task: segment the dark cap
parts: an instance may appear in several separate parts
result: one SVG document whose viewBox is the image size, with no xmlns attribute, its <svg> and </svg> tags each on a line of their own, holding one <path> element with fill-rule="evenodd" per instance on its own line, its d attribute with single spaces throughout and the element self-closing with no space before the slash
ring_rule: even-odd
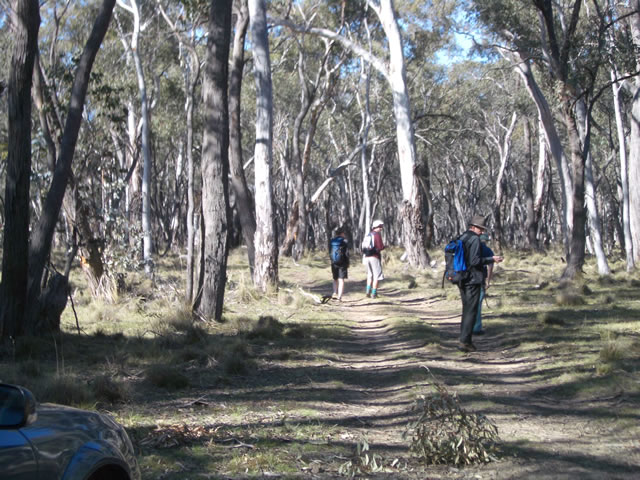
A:
<svg viewBox="0 0 640 480">
<path fill-rule="evenodd" d="M 476 215 L 471 218 L 471 219 L 469 223 L 469 226 L 475 226 L 484 230 L 486 230 L 485 221 L 484 217 L 480 215 Z"/>
</svg>

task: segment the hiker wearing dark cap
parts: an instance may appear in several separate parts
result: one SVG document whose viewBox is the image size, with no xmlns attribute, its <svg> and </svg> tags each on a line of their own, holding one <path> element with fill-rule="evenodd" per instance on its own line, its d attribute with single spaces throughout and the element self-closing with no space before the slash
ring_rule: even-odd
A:
<svg viewBox="0 0 640 480">
<path fill-rule="evenodd" d="M 472 217 L 468 229 L 459 239 L 463 241 L 467 271 L 465 277 L 458 285 L 460 291 L 462 303 L 461 329 L 459 340 L 459 350 L 466 352 L 474 352 L 476 348 L 472 341 L 472 330 L 476 321 L 482 285 L 484 281 L 483 265 L 501 262 L 503 258 L 499 256 L 482 257 L 480 236 L 486 229 L 484 217 L 477 215 Z"/>
</svg>

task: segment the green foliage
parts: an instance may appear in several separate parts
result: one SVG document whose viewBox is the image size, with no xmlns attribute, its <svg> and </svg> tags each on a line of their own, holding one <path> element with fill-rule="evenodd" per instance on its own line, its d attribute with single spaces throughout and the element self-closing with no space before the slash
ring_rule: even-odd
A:
<svg viewBox="0 0 640 480">
<path fill-rule="evenodd" d="M 467 465 L 477 463 L 486 463 L 496 459 L 496 445 L 499 439 L 497 427 L 484 415 L 467 412 L 462 406 L 456 394 L 451 394 L 444 385 L 434 381 L 433 386 L 435 392 L 418 398 L 414 409 L 420 413 L 418 419 L 408 425 L 407 434 L 411 435 L 411 452 L 427 464 L 438 464 Z"/>
</svg>

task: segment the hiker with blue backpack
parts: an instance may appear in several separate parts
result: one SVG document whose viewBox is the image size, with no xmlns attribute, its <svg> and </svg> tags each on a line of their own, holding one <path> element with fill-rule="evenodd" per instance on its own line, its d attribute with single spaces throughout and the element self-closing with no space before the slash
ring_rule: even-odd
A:
<svg viewBox="0 0 640 480">
<path fill-rule="evenodd" d="M 462 307 L 461 326 L 458 349 L 464 352 L 474 352 L 476 348 L 472 341 L 473 328 L 477 318 L 481 291 L 484 280 L 483 266 L 501 262 L 503 257 L 494 255 L 483 257 L 480 236 L 486 229 L 484 217 L 477 215 L 472 217 L 468 229 L 457 239 L 451 242 L 445 249 L 445 257 L 447 261 L 445 276 L 453 283 L 457 284 L 461 295 Z"/>
<path fill-rule="evenodd" d="M 367 271 L 367 275 L 366 296 L 375 300 L 378 296 L 377 292 L 379 281 L 384 279 L 381 260 L 381 251 L 385 248 L 381 234 L 384 225 L 381 220 L 375 220 L 372 224 L 372 230 L 367 234 L 363 240 L 361 247 L 363 255 L 363 263 Z"/>
<path fill-rule="evenodd" d="M 344 283 L 348 276 L 349 261 L 348 248 L 348 242 L 346 238 L 346 228 L 340 227 L 335 230 L 335 237 L 331 239 L 330 246 L 331 267 L 333 280 L 333 293 L 332 298 L 341 301 L 344 289 Z"/>
</svg>

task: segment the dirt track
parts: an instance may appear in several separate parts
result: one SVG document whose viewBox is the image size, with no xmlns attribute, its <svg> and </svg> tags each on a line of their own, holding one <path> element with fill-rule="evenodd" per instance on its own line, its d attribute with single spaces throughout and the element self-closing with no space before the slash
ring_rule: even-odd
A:
<svg viewBox="0 0 640 480">
<path fill-rule="evenodd" d="M 551 396 L 547 391 L 549 375 L 560 375 L 561 371 L 543 376 L 539 374 L 551 359 L 542 352 L 520 352 L 517 332 L 491 332 L 491 312 L 486 312 L 487 335 L 474 337 L 479 352 L 471 354 L 460 353 L 455 348 L 459 326 L 459 314 L 451 303 L 437 298 L 428 299 L 415 295 L 410 296 L 398 291 L 386 291 L 382 299 L 374 301 L 353 294 L 344 302 L 330 302 L 329 308 L 337 310 L 352 322 L 353 338 L 336 347 L 342 362 L 330 364 L 351 380 L 353 371 L 362 373 L 366 380 L 346 383 L 362 385 L 358 393 L 344 391 L 345 400 L 327 403 L 327 414 L 340 418 L 343 425 L 350 426 L 354 437 L 360 433 L 367 436 L 373 451 L 383 452 L 382 457 L 406 456 L 407 439 L 401 438 L 416 394 L 429 392 L 430 377 L 426 372 L 426 366 L 438 381 L 457 393 L 466 408 L 485 414 L 497 424 L 501 440 L 501 457 L 499 461 L 480 466 L 461 469 L 446 467 L 432 467 L 379 476 L 393 478 L 549 478 L 640 479 L 640 442 L 638 423 L 640 412 L 629 413 L 629 408 L 636 399 L 614 392 L 605 397 L 570 401 Z M 417 316 L 433 328 L 438 340 L 434 342 L 413 338 L 409 339 L 390 324 L 389 317 Z M 410 378 L 411 382 L 396 382 L 401 378 Z M 320 376 L 322 365 L 315 365 Z"/>
</svg>

